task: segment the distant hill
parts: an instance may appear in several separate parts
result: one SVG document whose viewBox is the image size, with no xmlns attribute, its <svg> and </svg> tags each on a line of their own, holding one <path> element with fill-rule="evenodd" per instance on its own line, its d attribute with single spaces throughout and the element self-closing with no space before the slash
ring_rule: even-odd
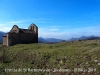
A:
<svg viewBox="0 0 100 75">
<path fill-rule="evenodd" d="M 62 42 L 63 40 L 62 39 L 50 38 L 45 38 L 45 41 L 46 39 L 49 43 L 52 42 L 53 43 L 58 42 Z"/>
<path fill-rule="evenodd" d="M 100 37 L 96 36 L 92 36 L 94 35 L 90 36 L 82 36 L 78 38 L 72 38 L 66 41 L 70 41 L 83 40 L 100 40 Z"/>
<path fill-rule="evenodd" d="M 47 43 L 48 41 L 41 37 L 39 37 L 38 40 L 39 43 Z"/>
<path fill-rule="evenodd" d="M 89 38 L 90 37 L 82 36 L 78 38 L 72 38 L 67 41 L 72 41 L 81 40 Z"/>
<path fill-rule="evenodd" d="M 39 43 L 55 43 L 65 41 L 67 40 L 58 39 L 54 38 L 45 38 L 39 37 L 38 40 Z"/>
<path fill-rule="evenodd" d="M 0 43 L 2 43 L 2 36 L 6 34 L 5 32 L 0 31 Z"/>
<path fill-rule="evenodd" d="M 91 38 L 87 38 L 87 40 L 100 40 L 100 37 L 89 37 Z"/>
<path fill-rule="evenodd" d="M 70 41 L 83 40 L 100 40 L 100 37 L 91 35 L 92 36 L 82 36 L 78 38 L 73 38 L 66 40 L 53 38 L 45 38 L 39 37 L 38 39 L 40 43 L 55 43 L 65 41 Z"/>
</svg>

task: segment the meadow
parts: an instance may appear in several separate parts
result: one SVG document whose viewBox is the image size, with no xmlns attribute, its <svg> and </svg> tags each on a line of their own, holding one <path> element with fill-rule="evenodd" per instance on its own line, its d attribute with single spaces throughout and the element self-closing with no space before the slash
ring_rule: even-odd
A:
<svg viewBox="0 0 100 75">
<path fill-rule="evenodd" d="M 100 75 L 100 41 L 98 40 L 86 40 L 84 41 L 80 41 L 68 42 L 64 42 L 53 44 L 36 43 L 28 44 L 19 44 L 12 46 L 6 47 L 2 47 L 1 43 L 0 46 L 0 75 Z"/>
</svg>

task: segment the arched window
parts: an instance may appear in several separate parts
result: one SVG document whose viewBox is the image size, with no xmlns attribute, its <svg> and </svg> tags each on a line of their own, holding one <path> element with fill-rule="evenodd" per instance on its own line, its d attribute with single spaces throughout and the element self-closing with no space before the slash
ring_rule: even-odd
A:
<svg viewBox="0 0 100 75">
<path fill-rule="evenodd" d="M 32 26 L 30 28 L 32 31 Z"/>
<path fill-rule="evenodd" d="M 34 26 L 31 26 L 30 29 L 33 30 L 34 30 Z"/>
<path fill-rule="evenodd" d="M 34 26 L 32 26 L 32 30 L 34 30 Z"/>
</svg>

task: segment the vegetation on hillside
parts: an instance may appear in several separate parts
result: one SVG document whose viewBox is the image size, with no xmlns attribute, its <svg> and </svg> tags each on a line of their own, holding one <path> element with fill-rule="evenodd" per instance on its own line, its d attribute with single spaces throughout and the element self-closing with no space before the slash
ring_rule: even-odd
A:
<svg viewBox="0 0 100 75">
<path fill-rule="evenodd" d="M 96 40 L 88 40 L 86 41 L 80 41 L 68 42 L 64 42 L 53 44 L 45 44 L 41 43 L 29 44 L 19 44 L 12 46 L 6 47 L 2 47 L 2 45 L 0 45 L 0 75 L 99 75 L 100 73 L 100 41 Z M 80 70 L 75 72 L 75 68 L 78 69 Z M 89 70 L 91 69 L 95 71 L 93 71 Z M 80 69 L 83 69 L 81 72 Z M 84 69 L 84 73 L 83 71 Z M 10 69 L 12 70 L 9 70 Z M 17 70 L 14 70 L 15 69 Z M 64 71 L 65 70 L 67 71 Z"/>
</svg>

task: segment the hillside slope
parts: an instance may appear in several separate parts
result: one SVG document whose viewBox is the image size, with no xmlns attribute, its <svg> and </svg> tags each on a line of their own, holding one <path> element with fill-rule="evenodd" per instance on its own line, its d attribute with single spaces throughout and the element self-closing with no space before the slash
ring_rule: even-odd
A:
<svg viewBox="0 0 100 75">
<path fill-rule="evenodd" d="M 65 42 L 54 44 L 45 44 L 41 43 L 31 44 L 20 44 L 8 47 L 1 47 L 3 45 L 0 45 L 0 57 L 0 61 L 2 60 L 1 57 L 4 58 L 3 61 L 4 62 L 0 62 L 0 73 L 1 75 L 5 75 L 6 72 L 6 75 L 51 75 L 72 75 L 72 73 L 74 73 L 73 75 L 99 75 L 100 71 L 100 41 L 94 40 L 88 40 L 86 41 L 81 41 L 69 42 Z M 76 69 L 74 68 L 83 68 L 85 70 L 92 69 L 95 71 L 87 72 L 83 72 L 78 71 L 74 72 L 70 71 L 66 72 L 64 70 L 68 71 L 67 70 L 67 69 L 72 70 Z M 8 72 L 9 70 L 7 69 L 11 69 L 10 72 Z M 43 70 L 46 70 L 45 73 Z M 6 67 L 6 71 L 5 73 L 5 69 Z M 49 69 L 48 71 L 47 73 L 47 69 Z M 15 69 L 17 70 L 14 70 Z M 42 72 L 41 70 L 42 69 Z M 18 72 L 15 72 L 16 71 Z"/>
</svg>

